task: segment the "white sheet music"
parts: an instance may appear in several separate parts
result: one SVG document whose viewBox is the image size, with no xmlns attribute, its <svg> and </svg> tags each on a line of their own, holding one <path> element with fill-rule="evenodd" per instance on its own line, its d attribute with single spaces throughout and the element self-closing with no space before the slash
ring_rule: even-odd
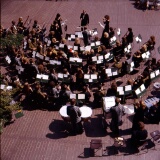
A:
<svg viewBox="0 0 160 160">
<path fill-rule="evenodd" d="M 85 51 L 90 51 L 91 50 L 91 46 L 86 46 L 85 49 Z"/>
<path fill-rule="evenodd" d="M 90 77 L 90 75 L 89 74 L 85 74 L 84 77 L 84 79 L 89 79 Z"/>
<path fill-rule="evenodd" d="M 95 42 L 96 46 L 99 46 L 100 45 L 100 41 L 96 41 L 98 42 Z"/>
<path fill-rule="evenodd" d="M 99 61 L 100 60 L 103 60 L 103 56 L 98 56 Z"/>
<path fill-rule="evenodd" d="M 91 43 L 92 48 L 94 45 L 95 47 L 95 43 Z"/>
<path fill-rule="evenodd" d="M 95 57 L 92 57 L 92 61 L 97 61 L 97 56 L 93 56 Z"/>
<path fill-rule="evenodd" d="M 71 39 L 75 39 L 75 35 L 71 35 Z"/>
<path fill-rule="evenodd" d="M 76 99 L 76 94 L 70 94 L 70 99 Z"/>
<path fill-rule="evenodd" d="M 39 54 L 39 58 L 43 60 L 44 58 L 44 56 Z"/>
<path fill-rule="evenodd" d="M 135 90 L 136 95 L 139 95 L 141 92 L 139 88 Z"/>
<path fill-rule="evenodd" d="M 5 58 L 8 64 L 12 63 L 11 62 L 11 60 L 9 56 L 6 56 Z"/>
<path fill-rule="evenodd" d="M 63 79 L 63 74 L 62 73 L 58 73 L 58 78 Z"/>
<path fill-rule="evenodd" d="M 125 85 L 125 91 L 131 91 L 132 90 L 132 86 L 131 85 L 127 85 L 126 87 Z"/>
<path fill-rule="evenodd" d="M 110 68 L 105 70 L 107 74 L 108 74 L 112 73 Z"/>
<path fill-rule="evenodd" d="M 38 59 L 40 55 L 37 51 L 36 57 L 38 57 Z"/>
<path fill-rule="evenodd" d="M 85 47 L 83 45 L 81 48 L 80 46 L 80 51 L 85 51 Z"/>
<path fill-rule="evenodd" d="M 45 59 L 47 61 L 51 60 L 50 59 L 50 58 L 46 56 Z"/>
<path fill-rule="evenodd" d="M 73 49 L 73 50 L 78 51 L 78 46 L 74 46 Z"/>
<path fill-rule="evenodd" d="M 113 96 L 109 97 L 103 97 L 103 107 L 106 112 L 108 112 L 111 107 L 115 106 L 115 97 Z"/>
<path fill-rule="evenodd" d="M 89 82 L 93 82 L 93 80 L 91 79 L 89 79 Z"/>
<path fill-rule="evenodd" d="M 66 74 L 62 75 L 66 78 L 68 78 L 68 74 Z"/>
<path fill-rule="evenodd" d="M 91 79 L 97 79 L 97 75 L 95 74 L 91 74 Z"/>
<path fill-rule="evenodd" d="M 156 76 L 158 76 L 160 73 L 160 71 L 158 70 L 155 71 Z"/>
<path fill-rule="evenodd" d="M 42 79 L 47 80 L 49 79 L 49 76 L 47 75 L 42 75 Z"/>
<path fill-rule="evenodd" d="M 123 91 L 124 88 L 120 86 L 121 87 L 117 87 L 117 90 L 118 92 Z"/>
<path fill-rule="evenodd" d="M 36 78 L 39 79 L 43 78 L 42 77 L 42 75 L 41 74 L 37 74 Z"/>
<path fill-rule="evenodd" d="M 144 91 L 145 89 L 145 87 L 143 83 L 140 87 L 141 91 Z"/>
<path fill-rule="evenodd" d="M 131 67 L 134 67 L 134 62 L 131 62 Z"/>
<path fill-rule="evenodd" d="M 49 38 L 45 38 L 44 40 L 47 44 L 48 39 Z"/>
<path fill-rule="evenodd" d="M 110 53 L 108 53 L 105 55 L 105 59 L 108 59 L 110 55 Z"/>
<path fill-rule="evenodd" d="M 64 48 L 64 44 L 60 43 L 59 46 L 59 48 Z"/>
<path fill-rule="evenodd" d="M 7 86 L 6 89 L 8 90 L 12 90 L 13 87 L 11 86 Z"/>
<path fill-rule="evenodd" d="M 78 94 L 78 99 L 85 99 L 85 94 Z"/>
<path fill-rule="evenodd" d="M 5 85 L 3 84 L 1 84 L 0 87 L 0 89 L 4 90 L 5 89 Z"/>
<path fill-rule="evenodd" d="M 155 78 L 155 73 L 153 72 L 150 73 L 150 77 L 151 79 Z"/>
<path fill-rule="evenodd" d="M 115 72 L 112 72 L 113 77 L 114 76 L 118 75 L 118 71 L 113 71 Z"/>
</svg>

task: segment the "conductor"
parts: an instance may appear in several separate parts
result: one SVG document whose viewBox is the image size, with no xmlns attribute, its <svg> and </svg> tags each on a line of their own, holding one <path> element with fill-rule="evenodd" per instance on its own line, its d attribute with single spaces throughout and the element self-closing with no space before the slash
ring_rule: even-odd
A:
<svg viewBox="0 0 160 160">
<path fill-rule="evenodd" d="M 84 9 L 80 16 L 81 24 L 81 31 L 85 30 L 84 29 L 84 26 L 89 25 L 89 16 L 85 10 Z"/>
</svg>

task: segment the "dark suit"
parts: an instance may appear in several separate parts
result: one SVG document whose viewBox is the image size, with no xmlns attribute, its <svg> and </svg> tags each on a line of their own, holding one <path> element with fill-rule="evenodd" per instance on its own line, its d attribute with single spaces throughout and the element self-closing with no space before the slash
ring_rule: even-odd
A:
<svg viewBox="0 0 160 160">
<path fill-rule="evenodd" d="M 81 18 L 81 26 L 87 26 L 85 25 L 89 24 L 89 16 L 86 12 L 86 15 L 85 13 L 81 13 L 80 20 Z"/>
<path fill-rule="evenodd" d="M 86 30 L 85 30 L 82 32 L 83 36 L 84 45 L 86 46 L 90 44 L 90 35 L 88 31 Z"/>
</svg>

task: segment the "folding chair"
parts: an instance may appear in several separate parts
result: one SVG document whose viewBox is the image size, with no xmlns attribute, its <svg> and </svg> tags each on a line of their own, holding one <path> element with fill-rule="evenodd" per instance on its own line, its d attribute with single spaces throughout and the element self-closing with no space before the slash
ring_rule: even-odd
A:
<svg viewBox="0 0 160 160">
<path fill-rule="evenodd" d="M 102 154 L 101 157 L 103 154 L 102 141 L 103 140 L 97 139 L 92 139 L 90 143 L 90 149 L 94 151 L 94 155 L 95 157 L 95 153 L 99 150 L 101 149 L 102 150 Z"/>
</svg>

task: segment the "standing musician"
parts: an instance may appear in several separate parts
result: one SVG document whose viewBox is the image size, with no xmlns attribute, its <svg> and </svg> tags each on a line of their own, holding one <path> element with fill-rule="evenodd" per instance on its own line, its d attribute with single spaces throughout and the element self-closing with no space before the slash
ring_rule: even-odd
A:
<svg viewBox="0 0 160 160">
<path fill-rule="evenodd" d="M 133 39 L 134 35 L 133 36 L 132 28 L 128 28 L 128 30 L 126 34 L 123 36 L 126 38 L 127 44 L 133 43 Z"/>
<path fill-rule="evenodd" d="M 110 33 L 109 32 L 109 27 L 110 19 L 109 15 L 105 15 L 103 19 L 103 23 L 106 25 L 102 28 L 104 28 L 102 35 L 103 38 L 104 32 Z"/>
<path fill-rule="evenodd" d="M 59 28 L 59 32 L 62 36 L 62 34 L 61 22 L 62 20 L 61 16 L 58 12 L 55 19 L 55 21 L 57 21 Z"/>
<path fill-rule="evenodd" d="M 17 24 L 17 29 L 18 33 L 22 34 L 24 29 L 23 19 L 24 18 L 20 17 Z"/>
<path fill-rule="evenodd" d="M 81 31 L 85 30 L 84 29 L 84 25 L 85 26 L 89 25 L 89 16 L 85 10 L 84 9 L 80 16 L 81 24 Z"/>
<path fill-rule="evenodd" d="M 12 21 L 12 25 L 10 29 L 11 29 L 11 33 L 16 34 L 17 34 L 17 27 L 15 21 Z"/>
</svg>

